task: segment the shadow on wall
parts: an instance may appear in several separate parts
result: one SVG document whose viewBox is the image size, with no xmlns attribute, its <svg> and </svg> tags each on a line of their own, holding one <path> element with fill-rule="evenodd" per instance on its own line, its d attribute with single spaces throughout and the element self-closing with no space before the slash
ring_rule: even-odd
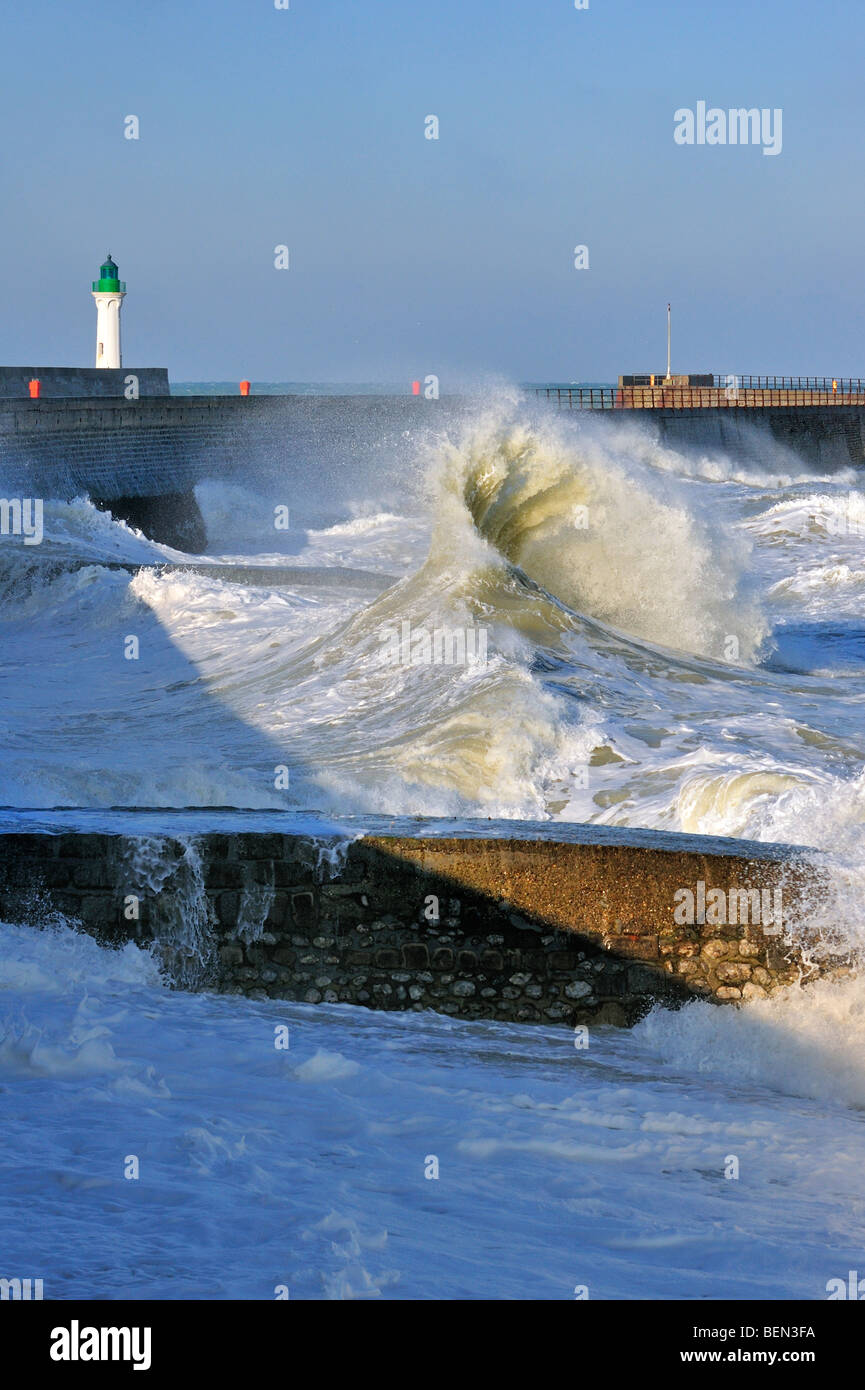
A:
<svg viewBox="0 0 865 1390">
<path fill-rule="evenodd" d="M 694 997 L 720 1003 L 758 998 L 823 973 L 845 973 L 852 963 L 828 954 L 820 966 L 807 965 L 789 933 L 765 923 L 711 924 L 677 921 L 673 906 L 684 885 L 725 894 L 741 886 L 784 893 L 793 918 L 820 875 L 800 862 L 672 850 L 527 839 L 373 836 L 353 841 L 311 834 L 243 833 L 152 841 L 145 853 L 139 840 L 123 835 L 9 835 L 0 837 L 1 909 L 39 924 L 60 911 L 106 942 L 152 944 L 178 986 L 315 1003 L 347 1003 L 389 1010 L 432 1010 L 461 1017 L 555 1024 L 633 1024 L 658 1002 L 674 1008 Z M 128 918 L 129 895 L 140 907 L 134 921 Z"/>
</svg>

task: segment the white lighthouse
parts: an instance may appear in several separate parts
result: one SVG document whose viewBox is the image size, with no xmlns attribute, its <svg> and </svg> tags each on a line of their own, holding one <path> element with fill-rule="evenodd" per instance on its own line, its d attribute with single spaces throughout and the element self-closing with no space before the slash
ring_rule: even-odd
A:
<svg viewBox="0 0 865 1390">
<path fill-rule="evenodd" d="M 120 320 L 122 301 L 125 296 L 126 286 L 118 277 L 118 268 L 109 254 L 101 267 L 99 280 L 92 282 L 92 290 L 97 309 L 97 343 L 95 364 L 97 368 L 120 368 L 122 364 L 121 347 Z"/>
</svg>

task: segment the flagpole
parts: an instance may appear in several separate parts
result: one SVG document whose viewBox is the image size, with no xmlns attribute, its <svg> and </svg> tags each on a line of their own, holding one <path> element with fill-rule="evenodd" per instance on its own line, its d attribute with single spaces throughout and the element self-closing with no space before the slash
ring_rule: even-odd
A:
<svg viewBox="0 0 865 1390">
<path fill-rule="evenodd" d="M 665 380 L 668 384 L 671 380 L 671 306 L 668 302 L 667 309 L 667 370 Z"/>
</svg>

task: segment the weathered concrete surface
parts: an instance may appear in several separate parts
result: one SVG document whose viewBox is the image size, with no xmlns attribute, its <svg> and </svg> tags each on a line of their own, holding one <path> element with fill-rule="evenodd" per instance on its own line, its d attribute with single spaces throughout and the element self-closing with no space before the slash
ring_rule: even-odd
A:
<svg viewBox="0 0 865 1390">
<path fill-rule="evenodd" d="M 829 469 L 863 465 L 865 461 L 865 406 L 814 406 L 757 408 L 636 409 L 593 413 L 593 417 L 611 420 L 619 424 L 632 420 L 658 432 L 663 440 L 679 448 L 716 449 L 735 459 L 753 458 L 765 463 L 772 461 L 776 445 L 792 450 L 799 456 Z"/>
<path fill-rule="evenodd" d="M 204 834 L 187 840 L 114 834 L 9 834 L 0 836 L 0 911 L 5 918 L 43 923 L 60 911 L 106 941 L 153 943 L 179 984 L 264 997 L 359 1004 L 388 1009 L 432 1009 L 461 1016 L 564 1023 L 633 1023 L 658 999 L 675 1005 L 693 996 L 724 1003 L 757 997 L 826 972 L 843 972 L 857 966 L 833 940 L 814 940 L 796 926 L 806 902 L 824 890 L 820 867 L 770 847 L 758 855 L 547 840 L 373 835 L 324 843 L 315 835 L 268 833 Z M 731 910 L 730 890 L 756 889 L 783 894 L 782 923 Z M 722 890 L 725 920 L 682 920 L 681 891 Z"/>
<path fill-rule="evenodd" d="M 29 382 L 34 379 L 39 380 L 42 399 L 124 397 L 129 377 L 136 377 L 139 396 L 169 396 L 170 392 L 167 369 L 152 367 L 145 368 L 127 367 L 116 369 L 72 367 L 48 367 L 4 366 L 0 369 L 0 399 L 29 398 Z"/>
<path fill-rule="evenodd" d="M 106 500 L 188 492 L 210 467 L 218 477 L 219 468 L 234 457 L 235 443 L 226 428 L 236 420 L 233 408 L 221 406 L 219 398 L 177 398 L 154 396 L 133 401 L 100 399 L 0 401 L 0 450 L 5 488 L 16 486 L 25 494 L 67 500 L 83 492 Z"/>
<path fill-rule="evenodd" d="M 398 449 L 405 449 L 406 429 L 442 419 L 445 403 L 393 397 L 298 397 L 264 396 L 143 396 L 137 401 L 97 399 L 53 400 L 0 400 L 0 452 L 4 487 L 17 486 L 26 495 L 67 499 L 83 492 L 105 499 L 188 491 L 201 479 L 262 472 L 285 479 L 287 489 L 306 488 L 311 465 L 320 477 L 333 468 L 343 479 L 352 462 L 365 455 L 384 468 Z M 447 407 L 451 417 L 462 407 L 452 404 Z"/>
<path fill-rule="evenodd" d="M 323 494 L 339 495 L 352 476 L 374 474 L 385 488 L 411 464 L 419 437 L 430 427 L 453 427 L 478 408 L 479 400 L 458 396 L 429 402 L 423 398 L 364 396 L 170 396 L 143 392 L 140 398 L 4 399 L 0 391 L 0 466 L 5 494 L 69 499 L 84 492 L 104 503 L 167 494 L 189 497 L 195 484 L 206 478 L 280 480 L 287 498 L 307 497 L 310 467 L 314 467 Z M 622 410 L 571 413 L 579 421 L 643 424 L 677 448 L 716 449 L 737 458 L 755 458 L 771 466 L 779 444 L 828 469 L 865 463 L 865 407 L 804 406 L 768 409 Z M 172 544 L 171 535 L 144 526 L 146 533 Z"/>
</svg>

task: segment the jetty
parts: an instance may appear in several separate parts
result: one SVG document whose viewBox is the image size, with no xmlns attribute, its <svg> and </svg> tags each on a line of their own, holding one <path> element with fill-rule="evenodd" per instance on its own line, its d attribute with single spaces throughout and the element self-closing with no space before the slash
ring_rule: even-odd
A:
<svg viewBox="0 0 865 1390">
<path fill-rule="evenodd" d="M 621 375 L 616 386 L 547 385 L 532 388 L 534 396 L 560 411 L 581 412 L 600 420 L 641 423 L 673 447 L 717 450 L 743 460 L 753 459 L 767 465 L 775 457 L 777 445 L 794 451 L 804 459 L 829 471 L 865 464 L 865 378 L 758 376 L 746 374 Z"/>
<path fill-rule="evenodd" d="M 291 496 L 304 487 L 310 466 L 337 479 L 347 460 L 364 458 L 384 475 L 415 430 L 469 415 L 478 402 L 468 397 L 419 398 L 415 396 L 169 395 L 165 369 L 0 368 L 0 459 L 4 493 L 67 500 L 83 494 L 156 540 L 198 554 L 208 541 L 193 489 L 201 480 L 280 476 Z M 830 471 L 865 464 L 865 381 L 815 378 L 741 378 L 738 385 L 646 385 L 626 380 L 616 387 L 545 386 L 527 390 L 526 399 L 585 420 L 640 423 L 672 447 L 710 450 L 767 463 L 779 445 Z M 127 398 L 129 376 L 138 378 L 139 396 Z M 27 379 L 42 383 L 40 397 L 27 394 Z"/>
<path fill-rule="evenodd" d="M 587 410 L 689 411 L 694 410 L 754 410 L 822 407 L 845 408 L 865 406 L 865 379 L 851 378 L 763 376 L 728 374 L 694 374 L 667 376 L 650 374 L 619 377 L 617 386 L 602 387 L 552 386 L 534 388 L 535 394 L 555 402 L 560 408 Z"/>
<path fill-rule="evenodd" d="M 658 1002 L 674 1008 L 694 999 L 729 1006 L 823 977 L 842 977 L 859 967 L 840 931 L 808 928 L 812 897 L 829 898 L 832 871 L 819 854 L 797 847 L 596 825 L 334 816 L 202 808 L 198 811 L 8 811 L 0 813 L 0 910 L 6 920 L 48 926 L 60 914 L 108 945 L 131 943 L 153 949 L 177 987 L 315 1003 L 347 1003 L 388 1010 L 432 1010 L 465 1018 L 565 1025 L 632 1025 Z"/>
</svg>

